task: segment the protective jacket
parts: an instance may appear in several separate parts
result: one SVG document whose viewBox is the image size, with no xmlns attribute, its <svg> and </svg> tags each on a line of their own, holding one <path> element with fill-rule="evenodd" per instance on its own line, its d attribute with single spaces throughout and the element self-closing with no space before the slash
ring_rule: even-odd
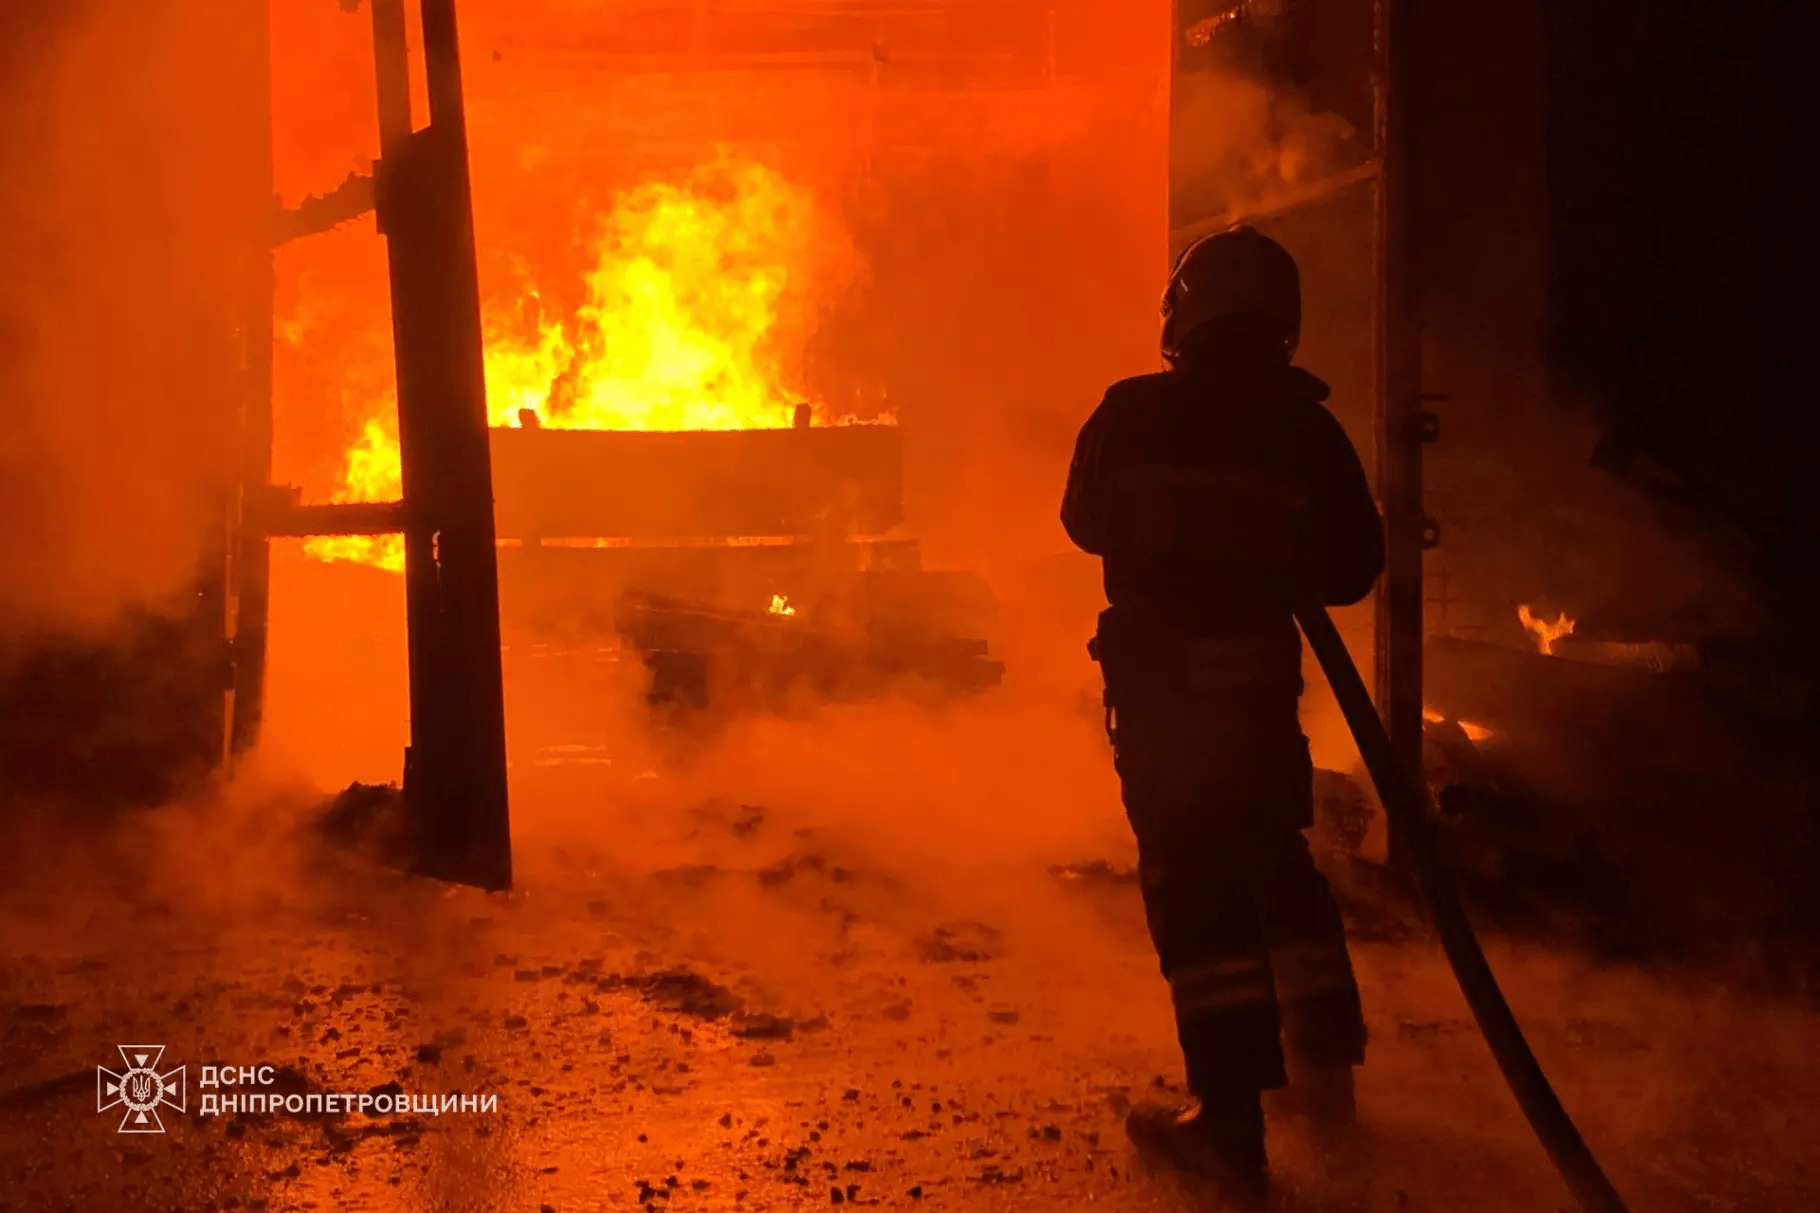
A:
<svg viewBox="0 0 1820 1213">
<path fill-rule="evenodd" d="M 1221 374 L 1191 367 L 1127 379 L 1112 386 L 1079 435 L 1062 507 L 1062 523 L 1077 546 L 1102 558 L 1105 594 L 1115 613 L 1144 629 L 1201 638 L 1262 631 L 1295 638 L 1292 609 L 1300 600 L 1346 606 L 1366 596 L 1384 564 L 1384 547 L 1379 517 L 1360 461 L 1340 424 L 1323 405 L 1330 389 L 1316 377 L 1294 366 L 1265 366 Z"/>
</svg>

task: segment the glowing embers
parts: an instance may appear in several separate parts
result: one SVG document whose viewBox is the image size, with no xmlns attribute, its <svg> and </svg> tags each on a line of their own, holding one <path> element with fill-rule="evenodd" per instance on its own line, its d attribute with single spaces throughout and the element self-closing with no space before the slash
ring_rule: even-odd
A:
<svg viewBox="0 0 1820 1213">
<path fill-rule="evenodd" d="M 1575 628 L 1575 621 L 1562 613 L 1551 623 L 1536 617 L 1526 603 L 1517 607 L 1518 618 L 1523 627 L 1536 637 L 1539 652 L 1545 655 L 1552 655 L 1556 641 L 1573 633 Z"/>
<path fill-rule="evenodd" d="M 1477 742 L 1487 740 L 1495 736 L 1494 729 L 1473 722 L 1461 720 L 1453 720 L 1441 712 L 1425 704 L 1423 711 L 1423 718 L 1426 722 L 1438 724 L 1452 724 L 1457 726 L 1470 742 Z"/>
<path fill-rule="evenodd" d="M 769 614 L 780 616 L 793 616 L 797 614 L 796 608 L 790 604 L 787 596 L 780 594 L 773 594 L 767 610 Z"/>
<path fill-rule="evenodd" d="M 1190 48 L 1199 49 L 1209 46 L 1215 38 L 1239 25 L 1245 19 L 1249 5 L 1244 2 L 1190 24 L 1183 32 L 1184 43 Z M 1272 6 L 1265 5 L 1266 10 Z"/>
</svg>

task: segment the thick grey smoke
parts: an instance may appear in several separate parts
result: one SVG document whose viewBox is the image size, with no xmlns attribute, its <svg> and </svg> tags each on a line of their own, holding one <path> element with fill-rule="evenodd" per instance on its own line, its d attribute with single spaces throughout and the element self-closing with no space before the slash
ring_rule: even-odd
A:
<svg viewBox="0 0 1820 1213">
<path fill-rule="evenodd" d="M 85 631 L 103 627 L 126 606 L 163 602 L 191 577 L 219 489 L 211 490 L 230 444 L 236 398 L 235 208 L 247 213 L 232 188 L 235 148 L 220 128 L 228 71 L 215 70 L 202 4 L 181 0 L 101 0 L 85 5 L 7 4 L 0 23 L 0 264 L 0 502 L 0 630 Z"/>
</svg>

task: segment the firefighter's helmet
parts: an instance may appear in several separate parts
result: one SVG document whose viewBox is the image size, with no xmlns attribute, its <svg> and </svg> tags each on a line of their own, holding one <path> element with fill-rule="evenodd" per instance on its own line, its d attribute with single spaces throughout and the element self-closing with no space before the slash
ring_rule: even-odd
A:
<svg viewBox="0 0 1820 1213">
<path fill-rule="evenodd" d="M 1281 245 L 1248 226 L 1239 226 L 1201 238 L 1187 247 L 1177 259 L 1162 301 L 1162 351 L 1166 361 L 1175 362 L 1196 330 L 1214 321 L 1243 317 L 1266 320 L 1280 330 L 1291 351 L 1299 338 L 1301 311 L 1299 272 L 1294 259 Z"/>
</svg>

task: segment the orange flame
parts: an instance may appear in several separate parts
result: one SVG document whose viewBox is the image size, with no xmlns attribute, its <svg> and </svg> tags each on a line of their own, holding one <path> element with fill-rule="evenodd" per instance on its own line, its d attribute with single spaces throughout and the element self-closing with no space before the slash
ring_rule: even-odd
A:
<svg viewBox="0 0 1820 1213">
<path fill-rule="evenodd" d="M 623 193 L 599 223 L 595 265 L 583 277 L 585 300 L 566 323 L 537 322 L 534 334 L 514 333 L 496 324 L 488 334 L 487 369 L 489 403 L 494 425 L 514 425 L 525 408 L 553 429 L 707 430 L 787 427 L 796 402 L 783 390 L 774 340 L 787 294 L 813 263 L 816 209 L 811 199 L 770 168 L 747 162 L 723 161 L 701 168 L 683 183 L 652 182 Z"/>
<path fill-rule="evenodd" d="M 784 388 L 785 313 L 802 308 L 816 270 L 825 270 L 826 223 L 809 195 L 766 166 L 724 158 L 677 182 L 651 182 L 622 193 L 598 224 L 593 267 L 583 275 L 584 300 L 566 320 L 549 319 L 534 287 L 509 307 L 488 307 L 484 370 L 491 425 L 518 426 L 526 412 L 547 428 L 638 430 L 714 430 L 789 427 L 798 401 Z M 388 399 L 348 453 L 336 502 L 396 499 L 400 483 L 394 405 Z M 320 537 L 305 543 L 311 557 L 403 568 L 398 537 Z"/>
<path fill-rule="evenodd" d="M 395 501 L 402 495 L 395 408 L 389 404 L 378 416 L 365 422 L 360 439 L 346 452 L 342 483 L 331 498 L 338 503 Z M 316 559 L 326 561 L 347 561 L 367 564 L 398 573 L 404 568 L 404 543 L 401 534 L 367 536 L 316 536 L 305 541 L 305 552 Z"/>
<path fill-rule="evenodd" d="M 1455 722 L 1470 742 L 1476 742 L 1485 740 L 1495 735 L 1491 728 L 1473 722 L 1461 720 Z M 1448 723 L 1449 719 L 1445 714 L 1425 704 L 1422 710 L 1423 720 L 1434 723 Z"/>
<path fill-rule="evenodd" d="M 1518 606 L 1518 618 L 1523 627 L 1536 636 L 1539 652 L 1545 655 L 1551 655 L 1556 641 L 1574 632 L 1576 622 L 1561 612 L 1552 624 L 1533 615 L 1528 604 Z"/>
<path fill-rule="evenodd" d="M 796 614 L 796 608 L 790 605 L 786 596 L 779 594 L 774 594 L 768 608 L 768 613 L 783 616 L 792 616 Z"/>
</svg>

